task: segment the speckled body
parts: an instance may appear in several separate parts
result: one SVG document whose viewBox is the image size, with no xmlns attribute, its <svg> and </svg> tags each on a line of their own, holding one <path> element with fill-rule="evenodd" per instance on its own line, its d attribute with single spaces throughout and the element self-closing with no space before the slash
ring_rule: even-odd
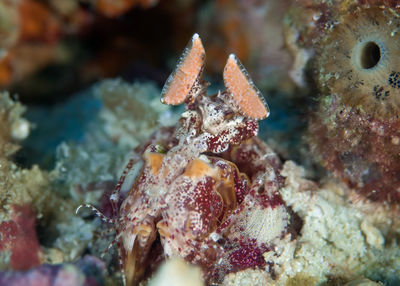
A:
<svg viewBox="0 0 400 286">
<path fill-rule="evenodd" d="M 278 158 L 267 145 L 257 138 L 258 124 L 256 120 L 250 119 L 233 112 L 229 100 L 229 94 L 225 92 L 212 96 L 200 95 L 195 102 L 188 105 L 188 110 L 182 114 L 181 126 L 175 130 L 174 136 L 165 141 L 153 139 L 142 154 L 144 165 L 139 176 L 130 189 L 118 212 L 119 220 L 115 227 L 119 238 L 124 270 L 128 284 L 135 284 L 152 262 L 147 259 L 159 234 L 163 250 L 161 255 L 168 257 L 180 256 L 192 263 L 203 266 L 206 279 L 220 281 L 226 273 L 251 267 L 266 266 L 261 254 L 269 249 L 272 240 L 281 236 L 287 225 L 288 215 L 278 192 L 280 184 L 278 170 L 280 163 Z M 258 210 L 258 215 L 262 220 L 263 210 L 279 209 L 279 230 L 275 232 L 270 241 L 257 237 L 258 233 L 243 226 L 245 220 L 252 216 L 252 209 Z M 153 138 L 167 138 L 163 134 L 164 130 L 160 130 Z"/>
<path fill-rule="evenodd" d="M 224 73 L 225 84 L 229 83 L 228 90 L 209 96 L 205 93 L 208 83 L 201 80 L 202 68 L 198 69 L 198 62 L 203 63 L 204 55 L 199 37 L 196 33 L 178 65 L 178 70 L 172 74 L 163 90 L 165 103 L 178 104 L 184 100 L 186 108 L 177 127 L 160 129 L 141 148 L 137 149 L 110 198 L 116 218 L 109 221 L 114 224 L 122 269 L 127 285 L 136 285 L 163 258 L 182 257 L 189 262 L 202 267 L 205 280 L 211 283 L 221 282 L 226 274 L 249 268 L 272 267 L 264 262 L 263 253 L 273 250 L 274 241 L 286 234 L 290 217 L 278 191 L 282 183 L 279 171 L 281 164 L 276 154 L 263 142 L 256 137 L 258 132 L 258 120 L 268 115 L 269 111 L 260 94 L 234 55 L 229 57 Z M 187 95 L 180 94 L 177 101 L 172 86 L 176 86 L 175 80 L 182 80 L 181 75 L 188 73 L 190 64 L 196 65 L 197 78 Z M 134 160 L 143 162 L 143 166 L 135 181 L 129 179 Z M 120 190 L 130 190 L 119 208 L 118 203 Z M 188 71 L 182 74 L 181 66 Z"/>
</svg>

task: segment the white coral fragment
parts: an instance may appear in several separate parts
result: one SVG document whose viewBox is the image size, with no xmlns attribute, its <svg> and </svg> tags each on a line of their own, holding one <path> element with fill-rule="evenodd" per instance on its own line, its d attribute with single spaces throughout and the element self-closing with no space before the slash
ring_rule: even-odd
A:
<svg viewBox="0 0 400 286">
<path fill-rule="evenodd" d="M 168 260 L 163 264 L 154 276 L 148 283 L 149 286 L 167 286 L 171 285 L 178 286 L 184 286 L 188 285 L 195 286 L 203 286 L 204 284 L 200 268 L 191 265 L 186 262 L 182 259 L 178 258 L 173 258 L 175 259 Z"/>
</svg>

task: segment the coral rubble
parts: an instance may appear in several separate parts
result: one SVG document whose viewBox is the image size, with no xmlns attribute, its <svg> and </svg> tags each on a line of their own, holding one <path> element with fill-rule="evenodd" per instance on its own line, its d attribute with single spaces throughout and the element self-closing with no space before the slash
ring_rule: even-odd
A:
<svg viewBox="0 0 400 286">
<path fill-rule="evenodd" d="M 1 167 L 0 171 L 1 185 L 0 199 L 2 208 L 0 214 L 0 266 L 2 270 L 27 270 L 45 263 L 65 263 L 79 259 L 88 247 L 89 242 L 95 241 L 90 250 L 99 255 L 102 250 L 95 250 L 106 242 L 102 239 L 95 240 L 96 234 L 94 223 L 75 216 L 74 211 L 78 204 L 84 202 L 98 203 L 111 187 L 127 153 L 130 149 L 147 136 L 161 119 L 165 125 L 175 117 L 159 102 L 149 105 L 143 103 L 158 91 L 152 84 L 130 85 L 118 80 L 104 82 L 91 90 L 92 101 L 100 101 L 104 106 L 94 117 L 90 116 L 90 123 L 77 122 L 86 128 L 87 135 L 85 143 L 75 144 L 63 142 L 58 148 L 55 169 L 50 172 L 42 170 L 35 165 L 28 169 L 17 166 L 11 159 L 19 148 L 18 143 L 28 136 L 31 124 L 21 116 L 25 109 L 21 104 L 10 99 L 7 93 L 1 94 L 0 115 L 3 123 L 0 132 Z M 14 281 L 37 275 L 41 270 L 32 270 L 31 274 L 5 275 Z M 119 103 L 127 101 L 125 112 L 114 103 L 115 98 Z M 58 108 L 54 114 L 63 117 L 66 113 Z M 64 108 L 71 108 L 70 104 L 65 104 Z M 131 137 L 125 135 L 133 130 Z M 70 101 L 79 105 L 81 101 Z M 51 128 L 51 122 L 47 122 L 47 127 Z M 102 128 L 94 128 L 96 123 Z M 58 124 L 58 120 L 54 120 L 53 124 Z M 88 120 L 87 116 L 80 119 Z M 47 142 L 43 146 L 49 146 Z"/>
<path fill-rule="evenodd" d="M 187 285 L 188 281 L 190 281 L 190 284 L 194 286 L 200 286 L 204 285 L 204 281 L 203 281 L 200 268 L 190 265 L 182 259 L 176 258 L 169 260 L 165 261 L 156 274 L 149 282 L 148 285 L 153 286 L 169 286 L 167 285 L 182 286 Z"/>
<path fill-rule="evenodd" d="M 47 214 L 51 211 L 52 205 L 46 203 L 54 198 L 49 191 L 49 177 L 47 173 L 42 171 L 35 165 L 30 169 L 23 169 L 19 167 L 11 161 L 11 157 L 18 149 L 18 139 L 23 139 L 29 134 L 29 122 L 20 116 L 24 113 L 24 107 L 20 104 L 11 100 L 7 93 L 1 93 L 0 98 L 0 114 L 2 122 L 0 133 L 0 200 L 1 204 L 0 217 L 1 221 L 0 226 L 0 252 L 1 260 L 0 264 L 2 268 L 13 269 L 27 269 L 33 266 L 40 264 L 43 258 L 42 252 L 36 232 L 36 218 Z"/>
<path fill-rule="evenodd" d="M 289 236 L 277 241 L 274 251 L 264 253 L 264 258 L 267 263 L 274 266 L 274 280 L 263 271 L 246 270 L 226 276 L 223 285 L 245 285 L 261 283 L 268 285 L 338 285 L 357 285 L 362 282 L 368 285 L 378 285 L 371 281 L 384 281 L 385 285 L 395 285 L 399 282 L 398 271 L 399 273 L 400 250 L 397 240 L 390 238 L 393 234 L 388 229 L 398 229 L 398 225 L 394 225 L 392 221 L 384 220 L 385 216 L 384 212 L 377 216 L 365 214 L 365 204 L 360 202 L 358 207 L 349 203 L 345 192 L 346 186 L 331 180 L 320 186 L 305 178 L 305 170 L 291 161 L 286 161 L 283 166 L 281 174 L 284 178 L 285 182 L 280 192 L 285 203 L 293 209 L 300 217 L 303 222 L 300 235 L 293 240 Z M 370 279 L 359 279 L 364 276 Z"/>
<path fill-rule="evenodd" d="M 304 179 L 304 169 L 289 161 L 283 167 L 282 174 L 285 178 L 285 186 L 280 190 L 284 201 L 297 212 L 304 222 L 300 236 L 290 254 L 288 248 L 281 250 L 292 258 L 276 258 L 288 264 L 282 268 L 287 273 L 282 276 L 291 276 L 291 280 L 298 275 L 311 277 L 317 281 L 326 280 L 330 276 L 342 277 L 349 281 L 363 275 L 374 280 L 385 276 L 388 281 L 396 278 L 396 272 L 400 271 L 397 264 L 400 258 L 400 253 L 396 240 L 385 241 L 384 237 L 388 235 L 387 226 L 397 227 L 390 221 L 385 221 L 386 226 L 375 220 L 373 216 L 365 215 L 363 205 L 358 208 L 348 202 L 344 186 L 330 180 L 319 188 L 310 181 Z"/>
<path fill-rule="evenodd" d="M 61 222 L 72 216 L 61 216 L 59 211 L 63 209 L 73 211 L 69 202 L 61 199 L 56 193 L 52 191 L 50 174 L 36 166 L 26 169 L 20 167 L 11 161 L 11 157 L 19 148 L 16 140 L 26 137 L 29 127 L 29 123 L 21 117 L 24 108 L 19 103 L 12 101 L 6 93 L 1 93 L 1 115 L 3 124 L 0 135 L 1 147 L 0 159 L 1 163 L 0 176 L 1 187 L 0 192 L 1 209 L 0 213 L 1 223 L 0 231 L 1 241 L 1 260 L 0 264 L 2 269 L 26 269 L 52 259 L 50 254 L 61 250 L 54 246 L 43 246 L 37 233 L 37 226 L 47 221 Z M 13 136 L 13 134 L 25 135 L 23 136 Z M 21 124 L 26 126 L 21 129 Z M 70 252 L 65 248 L 65 253 Z"/>
</svg>

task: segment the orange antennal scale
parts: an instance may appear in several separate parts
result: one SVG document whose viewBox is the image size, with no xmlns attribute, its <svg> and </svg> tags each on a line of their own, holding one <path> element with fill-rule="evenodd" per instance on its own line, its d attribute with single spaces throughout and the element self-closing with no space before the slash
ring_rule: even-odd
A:
<svg viewBox="0 0 400 286">
<path fill-rule="evenodd" d="M 224 83 L 229 92 L 232 94 L 234 102 L 237 104 L 244 116 L 254 119 L 262 119 L 268 117 L 270 113 L 269 108 L 261 93 L 254 84 L 246 70 L 234 54 L 230 54 L 229 56 L 223 72 Z"/>
<path fill-rule="evenodd" d="M 166 81 L 161 93 L 161 99 L 162 103 L 173 105 L 181 104 L 186 99 L 202 72 L 205 61 L 205 51 L 198 33 L 195 33 L 183 53 L 176 68 Z"/>
</svg>

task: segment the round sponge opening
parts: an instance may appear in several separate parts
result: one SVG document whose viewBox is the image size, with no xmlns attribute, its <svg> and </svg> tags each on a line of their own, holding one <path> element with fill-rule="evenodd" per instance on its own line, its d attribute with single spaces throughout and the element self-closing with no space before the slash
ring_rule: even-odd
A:
<svg viewBox="0 0 400 286">
<path fill-rule="evenodd" d="M 361 68 L 366 69 L 370 69 L 375 67 L 379 62 L 381 58 L 381 51 L 379 46 L 374 42 L 370 41 L 371 42 L 366 42 L 361 49 L 360 57 L 359 59 Z"/>
</svg>

